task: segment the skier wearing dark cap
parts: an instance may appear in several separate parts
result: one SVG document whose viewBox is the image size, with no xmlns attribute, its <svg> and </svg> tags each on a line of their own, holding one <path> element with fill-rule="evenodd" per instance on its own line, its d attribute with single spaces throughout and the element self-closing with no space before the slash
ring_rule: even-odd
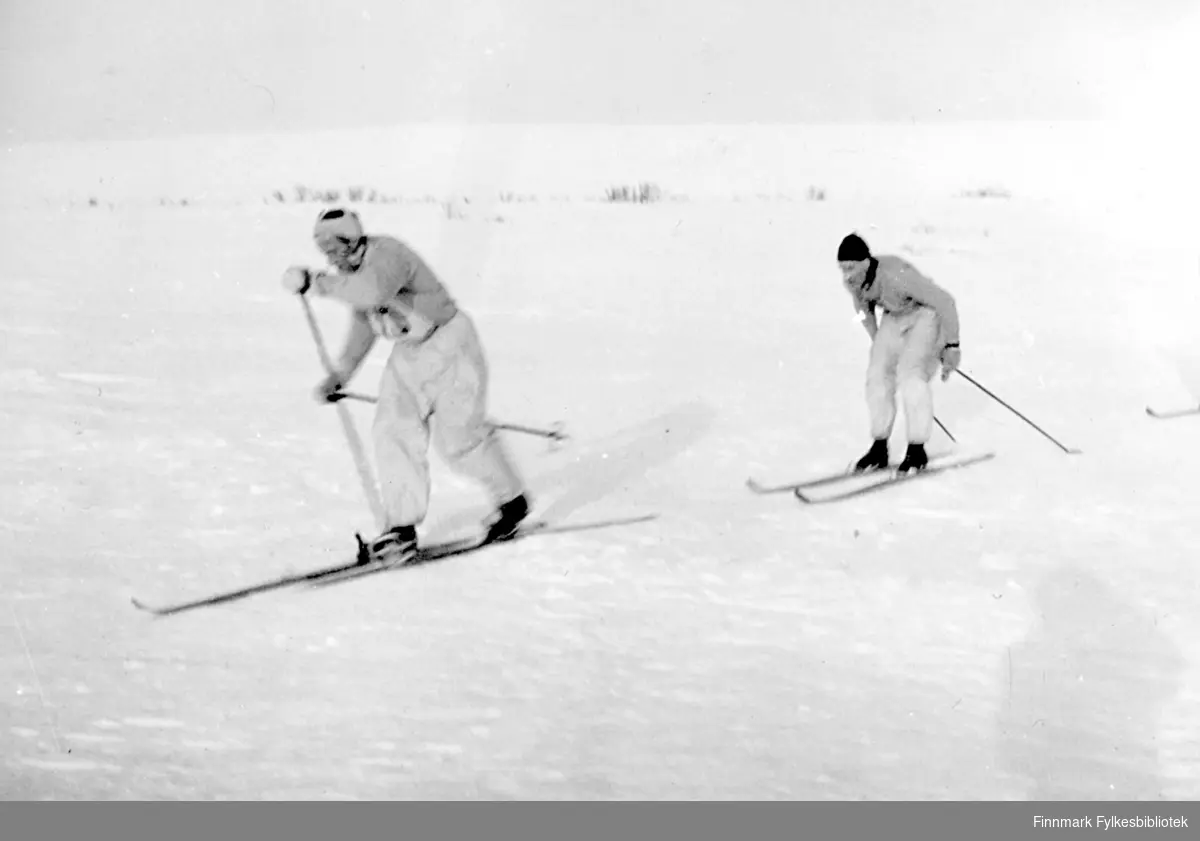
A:
<svg viewBox="0 0 1200 841">
<path fill-rule="evenodd" d="M 906 455 L 897 470 L 902 473 L 924 469 L 929 461 L 924 447 L 931 435 L 933 423 L 932 380 L 940 365 L 944 382 L 960 364 L 959 321 L 955 300 L 951 295 L 902 258 L 889 255 L 872 256 L 865 240 L 853 233 L 842 239 L 837 257 L 845 285 L 872 341 L 866 380 L 866 394 L 873 445 L 855 465 L 855 471 L 886 470 L 889 466 L 888 442 L 895 422 L 897 391 L 904 406 L 908 441 Z M 876 309 L 882 310 L 877 321 Z"/>
</svg>

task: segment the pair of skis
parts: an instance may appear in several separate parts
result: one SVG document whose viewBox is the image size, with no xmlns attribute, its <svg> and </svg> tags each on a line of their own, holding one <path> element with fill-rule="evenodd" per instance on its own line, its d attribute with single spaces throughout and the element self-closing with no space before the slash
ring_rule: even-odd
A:
<svg viewBox="0 0 1200 841">
<path fill-rule="evenodd" d="M 389 564 L 364 557 L 361 547 L 357 556 L 350 561 L 302 573 L 283 576 L 256 584 L 166 606 L 154 606 L 135 597 L 131 598 L 132 604 L 140 610 L 161 617 L 241 600 L 254 595 L 296 586 L 323 587 L 391 570 L 406 569 L 453 557 L 465 555 L 490 547 L 518 541 L 534 536 L 603 529 L 648 522 L 657 519 L 657 514 L 571 524 L 557 524 L 536 520 L 520 527 L 515 535 L 503 540 L 486 543 L 477 537 L 458 539 L 421 547 L 413 560 L 399 564 Z"/>
<path fill-rule="evenodd" d="M 1191 416 L 1200 415 L 1200 406 L 1173 410 L 1159 410 L 1148 406 L 1146 409 L 1146 414 L 1153 418 L 1163 420 Z"/>
<path fill-rule="evenodd" d="M 791 493 L 800 501 L 807 504 L 825 504 L 863 496 L 902 484 L 975 465 L 993 459 L 996 453 L 987 452 L 959 459 L 943 456 L 935 457 L 924 470 L 901 474 L 895 468 L 858 473 L 850 469 L 814 478 L 777 485 L 767 485 L 752 477 L 747 480 L 747 486 L 755 494 L 763 495 Z M 1146 413 L 1152 418 L 1164 420 L 1200 415 L 1200 406 L 1173 410 L 1160 410 L 1147 406 Z M 1078 452 L 1064 448 L 1069 453 Z"/>
<path fill-rule="evenodd" d="M 859 497 L 899 485 L 989 461 L 995 457 L 995 453 L 987 452 L 959 458 L 935 456 L 923 470 L 900 473 L 895 469 L 855 472 L 849 469 L 819 477 L 778 485 L 766 485 L 752 477 L 747 480 L 747 486 L 754 494 L 765 495 L 791 492 L 799 501 L 808 504 L 825 504 Z"/>
</svg>

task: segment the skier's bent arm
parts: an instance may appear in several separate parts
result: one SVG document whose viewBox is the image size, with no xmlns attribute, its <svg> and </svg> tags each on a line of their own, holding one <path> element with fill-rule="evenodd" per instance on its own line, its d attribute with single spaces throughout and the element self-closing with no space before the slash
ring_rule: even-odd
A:
<svg viewBox="0 0 1200 841">
<path fill-rule="evenodd" d="M 374 310 L 388 305 L 409 281 L 407 273 L 382 271 L 369 260 L 357 271 L 352 274 L 320 272 L 315 275 L 312 282 L 313 289 L 320 295 L 337 298 L 360 310 Z"/>
<path fill-rule="evenodd" d="M 353 309 L 345 345 L 337 364 L 337 372 L 344 383 L 348 382 L 353 376 L 373 347 L 376 340 L 376 335 L 364 311 Z"/>
<path fill-rule="evenodd" d="M 957 346 L 959 342 L 959 320 L 956 303 L 952 295 L 929 279 L 920 276 L 906 275 L 899 282 L 903 293 L 919 304 L 933 309 L 939 315 L 941 346 Z"/>
</svg>

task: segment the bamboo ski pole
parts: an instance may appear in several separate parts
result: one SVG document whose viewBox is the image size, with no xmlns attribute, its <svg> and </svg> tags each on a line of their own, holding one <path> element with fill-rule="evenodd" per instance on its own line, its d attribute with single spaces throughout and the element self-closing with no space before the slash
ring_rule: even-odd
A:
<svg viewBox="0 0 1200 841">
<path fill-rule="evenodd" d="M 562 441 L 568 438 L 561 424 L 556 424 L 552 429 L 545 429 L 517 424 L 501 422 L 493 422 L 493 426 L 498 429 L 517 432 L 538 437 L 542 437 L 558 441 Z M 333 396 L 335 401 L 348 400 L 353 400 L 375 405 L 379 399 L 371 395 L 355 392 L 339 392 Z"/>
<path fill-rule="evenodd" d="M 379 531 L 385 528 L 385 517 L 381 500 L 366 454 L 365 449 L 348 409 L 335 400 L 338 404 L 336 407 L 361 484 Z M 305 296 L 301 295 L 300 299 L 321 363 L 327 374 L 333 373 L 334 367 L 323 340 L 320 329 L 309 301 Z"/>
<path fill-rule="evenodd" d="M 957 373 L 984 393 L 1024 421 L 1066 453 L 1071 454 L 1081 454 L 1080 450 L 1067 447 L 1046 432 L 1036 424 L 1009 404 L 997 396 L 968 374 L 961 370 L 956 370 Z"/>
</svg>

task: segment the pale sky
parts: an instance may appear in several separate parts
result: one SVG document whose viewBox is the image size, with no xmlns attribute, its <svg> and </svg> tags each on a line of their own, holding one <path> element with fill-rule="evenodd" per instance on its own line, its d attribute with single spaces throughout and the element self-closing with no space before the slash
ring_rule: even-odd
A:
<svg viewBox="0 0 1200 841">
<path fill-rule="evenodd" d="M 489 122 L 629 124 L 774 123 L 978 120 L 1072 120 L 1193 110 L 1200 71 L 1200 0 L 358 0 L 0 0 L 0 130 L 9 141 L 111 139 L 165 135 L 351 128 L 417 122 Z"/>
</svg>

